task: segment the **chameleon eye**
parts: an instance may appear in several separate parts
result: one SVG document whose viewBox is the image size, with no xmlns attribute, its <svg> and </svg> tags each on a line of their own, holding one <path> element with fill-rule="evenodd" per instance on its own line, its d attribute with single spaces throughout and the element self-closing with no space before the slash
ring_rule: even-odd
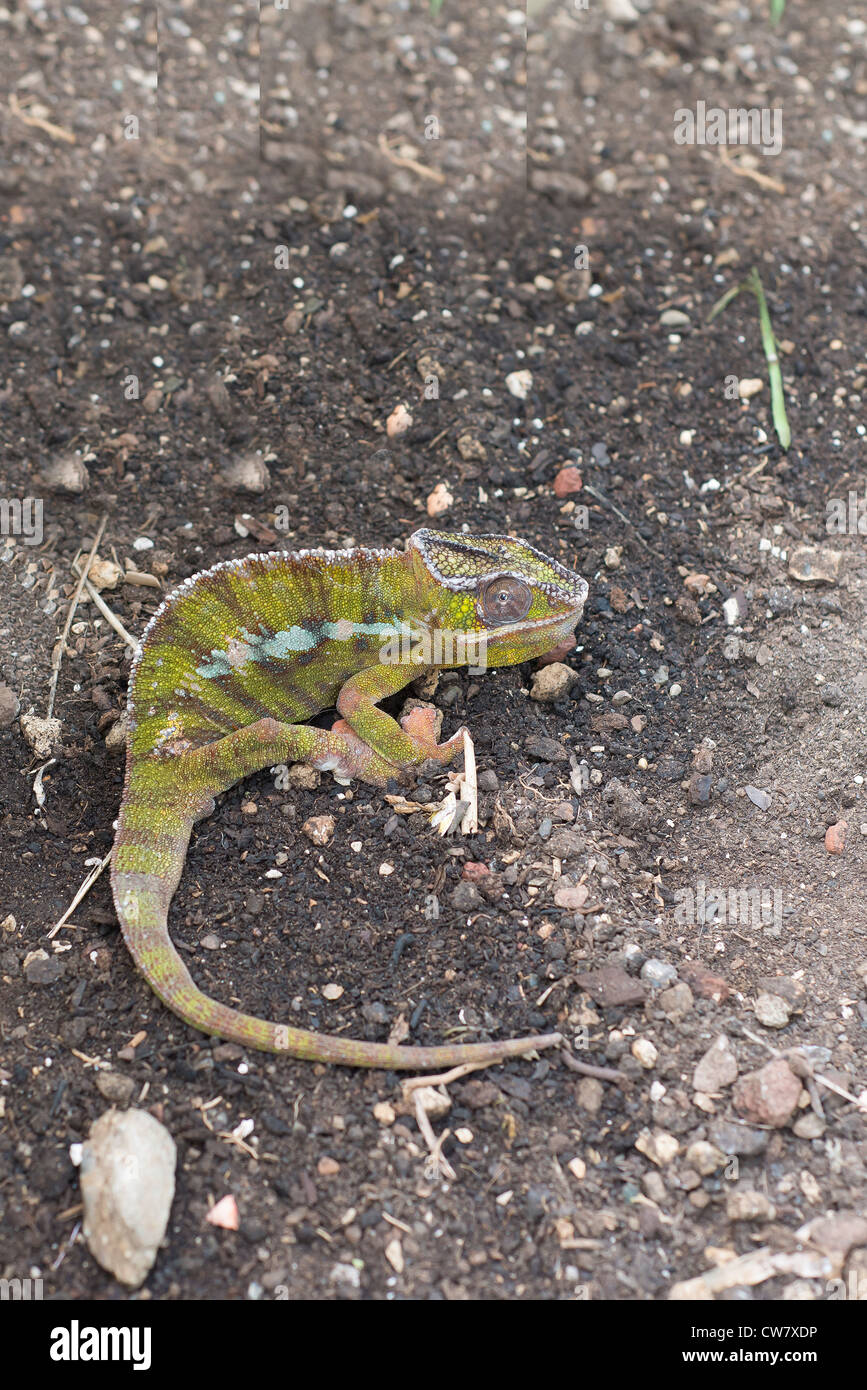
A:
<svg viewBox="0 0 867 1390">
<path fill-rule="evenodd" d="M 522 620 L 528 614 L 532 600 L 531 589 L 524 583 L 516 578 L 507 576 L 492 580 L 484 586 L 481 596 L 482 607 L 485 618 L 492 623 L 516 622 Z"/>
</svg>

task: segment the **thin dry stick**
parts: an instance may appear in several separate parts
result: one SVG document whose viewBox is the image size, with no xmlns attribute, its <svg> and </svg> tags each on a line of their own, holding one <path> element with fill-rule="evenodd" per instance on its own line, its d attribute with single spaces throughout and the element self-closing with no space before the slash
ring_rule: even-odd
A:
<svg viewBox="0 0 867 1390">
<path fill-rule="evenodd" d="M 578 1061 L 565 1046 L 561 1051 L 562 1058 L 567 1068 L 582 1075 L 597 1079 L 619 1083 L 629 1080 L 625 1073 L 612 1068 L 600 1067 Z"/>
<path fill-rule="evenodd" d="M 408 1079 L 402 1081 L 402 1089 L 406 1097 L 419 1087 L 445 1085 L 468 1074 L 485 1068 L 486 1064 L 482 1063 L 464 1063 L 442 1074 L 434 1076 L 428 1074 Z"/>
<path fill-rule="evenodd" d="M 429 451 L 449 432 L 450 426 L 447 426 L 425 446 L 426 450 Z"/>
<path fill-rule="evenodd" d="M 736 484 L 747 480 L 761 472 L 766 468 L 770 460 L 766 455 L 758 464 L 747 470 L 744 470 L 732 475 L 721 485 L 723 489 L 729 490 Z"/>
<path fill-rule="evenodd" d="M 28 114 L 18 101 L 17 95 L 13 91 L 9 97 L 9 110 L 26 125 L 40 129 L 58 139 L 71 143 L 76 143 L 76 137 L 74 133 L 44 118 Z"/>
<path fill-rule="evenodd" d="M 62 916 L 47 934 L 51 940 L 65 924 L 77 906 L 87 894 L 92 886 L 108 865 L 111 857 L 111 851 L 109 851 L 99 865 L 94 866 L 87 877 L 77 891 L 71 903 Z"/>
<path fill-rule="evenodd" d="M 51 758 L 38 769 L 35 777 L 33 786 L 34 796 L 38 806 L 41 807 L 45 804 L 45 793 L 43 785 L 43 778 L 46 771 L 57 762 L 57 758 Z"/>
<path fill-rule="evenodd" d="M 121 621 L 112 611 L 104 601 L 99 593 L 93 586 L 90 581 L 86 579 L 85 588 L 91 600 L 108 622 L 135 654 L 139 647 L 138 641 L 130 634 Z"/>
<path fill-rule="evenodd" d="M 383 155 L 394 165 L 411 170 L 420 176 L 441 184 L 445 183 L 445 177 L 440 171 L 428 167 L 413 158 L 400 156 L 394 153 L 389 146 L 385 134 L 381 131 L 378 138 L 378 146 Z"/>
<path fill-rule="evenodd" d="M 733 159 L 725 145 L 719 145 L 719 151 L 723 164 L 734 174 L 751 179 L 760 186 L 781 195 L 786 194 L 786 188 L 782 183 L 748 166 L 742 165 Z"/>
<path fill-rule="evenodd" d="M 405 1223 L 396 1218 L 387 1212 L 382 1211 L 382 1219 L 387 1223 L 409 1235 L 413 1235 L 412 1228 Z"/>
<path fill-rule="evenodd" d="M 81 1227 L 81 1223 L 77 1221 L 71 1233 L 63 1242 L 57 1257 L 51 1267 L 52 1272 L 56 1272 L 59 1268 L 66 1256 L 67 1251 L 74 1245 Z M 71 1209 L 71 1213 L 64 1213 L 68 1220 L 69 1214 L 74 1214 L 78 1211 L 83 1211 L 83 1206 Z"/>
<path fill-rule="evenodd" d="M 93 544 L 69 607 L 63 633 L 52 657 L 52 677 L 46 718 L 50 719 L 52 715 L 62 659 L 74 614 L 87 578 L 87 574 L 95 556 L 108 519 L 106 512 L 102 517 Z"/>
<path fill-rule="evenodd" d="M 628 526 L 635 537 L 643 547 L 658 558 L 662 558 L 659 552 L 647 542 L 638 530 L 634 522 L 619 508 L 592 485 L 584 484 L 584 491 L 595 497 L 600 502 L 611 510 Z"/>
<path fill-rule="evenodd" d="M 450 1133 L 448 1129 L 437 1139 L 419 1095 L 415 1102 L 415 1117 L 430 1154 L 427 1167 L 430 1171 L 430 1178 L 445 1177 L 454 1181 L 457 1175 L 441 1151 L 443 1143 Z"/>
<path fill-rule="evenodd" d="M 817 1073 L 814 1073 L 813 1080 L 856 1106 L 861 1113 L 867 1113 L 867 1103 L 840 1087 L 829 1079 Z"/>
</svg>

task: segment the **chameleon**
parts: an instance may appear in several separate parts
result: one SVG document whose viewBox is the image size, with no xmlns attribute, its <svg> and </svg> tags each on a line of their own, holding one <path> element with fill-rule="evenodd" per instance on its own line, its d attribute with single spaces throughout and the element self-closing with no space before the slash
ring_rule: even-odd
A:
<svg viewBox="0 0 867 1390">
<path fill-rule="evenodd" d="M 187 579 L 168 596 L 147 624 L 133 660 L 129 684 L 127 748 L 124 788 L 111 857 L 111 889 L 124 940 L 138 968 L 159 999 L 184 1022 L 213 1036 L 299 1059 L 392 1070 L 431 1070 L 466 1063 L 489 1064 L 563 1042 L 559 1034 L 432 1047 L 356 1041 L 262 1019 L 217 1002 L 197 987 L 168 934 L 168 910 L 182 872 L 193 824 L 214 812 L 216 796 L 257 771 L 298 762 L 379 787 L 412 779 L 412 769 L 429 759 L 446 766 L 463 746 L 463 729 L 438 745 L 433 707 L 417 707 L 397 721 L 377 706 L 414 679 L 442 668 L 512 665 L 572 644 L 588 591 L 587 581 L 522 540 L 501 534 L 468 535 L 421 529 L 413 533 L 403 549 L 372 549 L 275 551 L 222 562 Z M 305 722 L 334 707 L 339 717 L 329 730 Z"/>
</svg>

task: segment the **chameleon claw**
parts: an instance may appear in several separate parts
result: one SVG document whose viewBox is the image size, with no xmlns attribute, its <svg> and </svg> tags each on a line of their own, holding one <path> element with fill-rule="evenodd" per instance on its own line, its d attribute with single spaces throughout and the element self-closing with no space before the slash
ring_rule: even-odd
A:
<svg viewBox="0 0 867 1390">
<path fill-rule="evenodd" d="M 463 747 L 463 729 L 459 729 L 456 734 L 443 743 L 436 743 L 436 721 L 437 711 L 431 706 L 416 706 L 400 719 L 401 728 L 413 741 L 419 754 L 419 762 L 431 759 L 444 764 L 448 764 Z"/>
</svg>

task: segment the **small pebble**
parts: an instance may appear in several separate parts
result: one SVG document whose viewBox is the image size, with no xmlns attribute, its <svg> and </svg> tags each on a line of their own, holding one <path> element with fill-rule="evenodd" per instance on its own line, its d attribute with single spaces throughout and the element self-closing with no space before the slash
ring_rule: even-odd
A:
<svg viewBox="0 0 867 1390">
<path fill-rule="evenodd" d="M 674 966 L 657 958 L 651 958 L 646 960 L 640 971 L 641 980 L 655 989 L 662 989 L 673 983 L 677 978 L 677 972 Z"/>
<path fill-rule="evenodd" d="M 731 1221 L 772 1221 L 777 1213 L 775 1207 L 763 1193 L 753 1190 L 739 1188 L 728 1193 L 726 1201 L 726 1216 Z"/>
<path fill-rule="evenodd" d="M 786 1000 L 777 995 L 764 992 L 757 997 L 754 1006 L 754 1014 L 758 1021 L 766 1028 L 780 1029 L 786 1026 L 790 1019 L 790 1009 Z"/>
<path fill-rule="evenodd" d="M 645 1038 L 636 1038 L 633 1042 L 631 1048 L 632 1055 L 637 1059 L 642 1067 L 649 1070 L 655 1066 L 658 1059 L 658 1051 L 653 1042 Z"/>
<path fill-rule="evenodd" d="M 507 389 L 514 398 L 521 400 L 526 400 L 533 386 L 533 377 L 531 372 L 525 368 L 508 374 L 505 380 Z"/>
<path fill-rule="evenodd" d="M 676 328 L 688 326 L 691 321 L 688 315 L 677 309 L 667 309 L 660 315 L 659 322 L 661 326 L 669 328 Z"/>
<path fill-rule="evenodd" d="M 720 1034 L 696 1065 L 693 1076 L 694 1090 L 708 1094 L 715 1094 L 735 1081 L 738 1075 L 738 1063 L 730 1042 L 726 1035 Z"/>
<path fill-rule="evenodd" d="M 664 1167 L 673 1161 L 680 1151 L 680 1144 L 674 1136 L 664 1131 L 651 1131 L 644 1129 L 635 1142 L 635 1148 L 659 1167 Z"/>
</svg>

